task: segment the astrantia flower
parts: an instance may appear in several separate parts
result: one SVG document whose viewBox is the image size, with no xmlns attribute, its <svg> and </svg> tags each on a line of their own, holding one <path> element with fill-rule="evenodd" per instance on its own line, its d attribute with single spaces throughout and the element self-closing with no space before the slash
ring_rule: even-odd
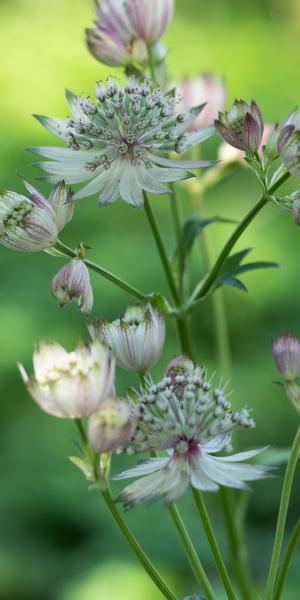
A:
<svg viewBox="0 0 300 600">
<path fill-rule="evenodd" d="M 141 206 L 144 200 L 143 190 L 157 194 L 169 193 L 169 189 L 164 183 L 188 178 L 194 175 L 187 169 L 209 166 L 211 161 L 174 161 L 164 158 L 159 154 L 173 151 L 181 154 L 193 145 L 210 137 L 214 131 L 213 127 L 198 130 L 192 133 L 185 133 L 203 107 L 196 107 L 182 114 L 174 115 L 175 100 L 172 94 L 165 95 L 158 89 L 152 90 L 149 82 L 140 83 L 132 77 L 124 88 L 120 88 L 115 80 L 109 79 L 105 87 L 99 82 L 96 93 L 97 99 L 94 104 L 88 99 L 67 92 L 67 98 L 73 115 L 71 119 L 61 120 L 44 117 L 37 117 L 43 125 L 69 145 L 69 149 L 50 147 L 35 148 L 31 151 L 51 159 L 37 165 L 49 174 L 44 179 L 54 183 L 63 177 L 67 183 L 77 183 L 89 180 L 88 184 L 75 194 L 74 198 L 77 199 L 99 193 L 99 204 L 104 205 L 121 198 L 135 207 Z"/>
<path fill-rule="evenodd" d="M 153 45 L 160 39 L 168 28 L 173 17 L 174 9 L 174 0 L 125 0 L 124 5 L 128 15 L 131 24 L 138 35 L 145 41 L 147 45 Z"/>
<path fill-rule="evenodd" d="M 258 150 L 261 142 L 264 130 L 264 126 L 262 114 L 256 102 L 252 101 L 250 105 L 242 100 L 235 100 L 232 109 L 223 113 L 220 112 L 218 118 L 214 122 L 217 130 L 223 139 L 232 146 L 241 150 L 253 152 Z"/>
<path fill-rule="evenodd" d="M 206 127 L 213 124 L 218 115 L 218 113 L 224 109 L 226 97 L 226 90 L 223 82 L 211 74 L 205 73 L 192 80 L 185 78 L 177 87 L 177 95 L 180 100 L 178 108 L 183 111 L 203 103 L 207 103 L 203 110 L 198 116 L 190 127 L 190 129 L 195 129 L 201 127 Z"/>
<path fill-rule="evenodd" d="M 287 119 L 281 130 L 278 142 L 278 150 L 287 170 L 293 175 L 300 176 L 300 110 L 295 110 Z"/>
<path fill-rule="evenodd" d="M 291 381 L 300 375 L 300 340 L 296 337 L 289 333 L 287 333 L 275 339 L 272 346 L 273 358 L 278 371 L 286 381 Z"/>
<path fill-rule="evenodd" d="M 85 314 L 89 314 L 91 312 L 93 304 L 93 291 L 91 286 L 88 268 L 80 258 L 72 260 L 57 273 L 52 282 L 52 287 L 53 293 L 58 300 L 61 306 L 63 307 L 70 303 L 72 300 L 77 299 L 80 310 Z"/>
<path fill-rule="evenodd" d="M 0 191 L 0 243 L 9 248 L 20 251 L 31 252 L 44 250 L 49 248 L 55 244 L 59 233 L 70 220 L 72 218 L 74 210 L 74 205 L 72 201 L 72 192 L 66 188 L 64 182 L 60 182 L 54 189 L 48 199 L 47 199 L 35 188 L 28 182 L 24 180 L 24 185 L 29 193 L 28 196 L 23 195 L 10 191 Z"/>
<path fill-rule="evenodd" d="M 144 476 L 127 486 L 122 492 L 119 499 L 123 502 L 126 508 L 130 508 L 155 496 L 163 496 L 167 504 L 183 495 L 190 483 L 196 489 L 206 491 L 216 491 L 220 485 L 244 490 L 248 481 L 263 478 L 266 474 L 266 469 L 262 466 L 242 463 L 262 451 L 260 450 L 248 451 L 229 456 L 212 456 L 228 448 L 233 430 L 237 428 L 248 428 L 256 425 L 246 409 L 232 414 L 231 406 L 222 389 L 212 389 L 199 368 L 193 369 L 193 374 L 189 368 L 175 377 L 167 376 L 157 384 L 153 384 L 150 379 L 146 388 L 142 389 L 137 401 L 132 407 L 132 412 L 138 418 L 138 423 L 127 450 L 130 453 L 150 451 L 167 451 L 168 455 L 146 460 L 134 468 L 117 475 L 114 479 L 121 479 Z M 176 388 L 181 385 L 179 395 Z"/>
<path fill-rule="evenodd" d="M 135 427 L 135 421 L 131 414 L 130 408 L 128 402 L 119 399 L 115 397 L 108 397 L 102 404 L 100 410 L 89 417 L 88 426 L 88 439 L 95 453 L 110 453 L 124 445 L 130 439 Z"/>
<path fill-rule="evenodd" d="M 132 370 L 143 372 L 149 369 L 158 361 L 163 349 L 165 337 L 165 321 L 163 315 L 149 304 L 145 305 L 135 305 L 131 306 L 127 309 L 123 318 L 110 323 L 103 320 L 96 321 L 91 325 L 90 330 L 93 336 L 98 335 L 106 344 L 112 352 L 118 365 L 123 369 Z"/>
<path fill-rule="evenodd" d="M 22 365 L 20 367 L 21 375 L 32 397 L 42 410 L 54 416 L 73 419 L 91 415 L 99 409 L 103 401 L 111 392 L 114 379 L 114 362 L 104 346 L 98 340 L 87 346 L 81 344 L 73 351 L 68 353 L 61 345 L 53 342 L 42 342 L 39 347 L 34 353 L 33 358 L 34 374 L 29 378 Z"/>
</svg>

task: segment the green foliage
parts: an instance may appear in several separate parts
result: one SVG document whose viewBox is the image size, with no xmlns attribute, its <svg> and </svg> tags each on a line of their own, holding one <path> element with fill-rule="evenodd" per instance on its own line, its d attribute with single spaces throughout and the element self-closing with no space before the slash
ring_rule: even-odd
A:
<svg viewBox="0 0 300 600">
<path fill-rule="evenodd" d="M 215 285 L 215 289 L 223 285 L 227 285 L 232 286 L 241 290 L 247 292 L 247 289 L 243 282 L 238 277 L 239 275 L 259 269 L 280 268 L 280 264 L 273 262 L 259 261 L 243 264 L 241 264 L 244 259 L 252 249 L 249 248 L 231 255 L 227 258 L 217 279 Z"/>
</svg>

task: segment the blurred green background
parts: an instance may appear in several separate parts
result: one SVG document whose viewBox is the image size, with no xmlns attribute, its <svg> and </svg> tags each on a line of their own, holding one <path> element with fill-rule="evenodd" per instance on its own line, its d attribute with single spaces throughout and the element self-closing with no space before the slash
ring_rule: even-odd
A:
<svg viewBox="0 0 300 600">
<path fill-rule="evenodd" d="M 15 367 L 19 360 L 30 369 L 32 349 L 38 337 L 52 338 L 70 347 L 80 338 L 87 339 L 84 321 L 75 306 L 60 310 L 51 294 L 51 280 L 63 262 L 45 254 L 27 255 L 0 248 L 1 284 L 0 309 L 1 372 L 0 501 L 0 600 L 158 600 L 160 596 L 137 564 L 95 492 L 88 492 L 86 482 L 65 457 L 76 453 L 76 433 L 72 423 L 56 420 L 42 413 L 29 399 Z M 109 73 L 88 54 L 84 42 L 84 30 L 93 20 L 92 0 L 0 0 L 1 101 L 0 122 L 0 187 L 22 191 L 19 173 L 34 178 L 38 173 L 29 165 L 35 160 L 23 149 L 28 146 L 52 144 L 56 141 L 29 115 L 36 113 L 57 116 L 67 115 L 63 87 L 91 94 L 96 80 Z M 282 120 L 300 101 L 300 6 L 298 0 L 202 0 L 177 0 L 177 12 L 165 41 L 169 48 L 170 72 L 173 80 L 208 70 L 226 78 L 229 104 L 235 96 L 259 101 L 267 121 Z M 259 272 L 245 277 L 249 295 L 227 288 L 225 296 L 229 322 L 233 370 L 234 406 L 253 406 L 257 428 L 235 441 L 244 447 L 270 444 L 281 447 L 290 445 L 296 426 L 296 417 L 280 388 L 272 383 L 276 376 L 270 352 L 272 337 L 289 329 L 300 336 L 299 307 L 299 231 L 288 214 L 269 206 L 245 235 L 239 248 L 254 246 L 253 258 L 279 261 L 285 268 L 279 271 Z M 93 198 L 79 202 L 74 219 L 63 234 L 63 240 L 71 246 L 83 241 L 93 247 L 89 256 L 145 291 L 167 290 L 144 214 L 120 202 L 99 211 Z M 159 502 L 150 507 L 140 507 L 128 515 L 128 521 L 157 564 L 182 596 L 198 591 L 167 514 Z M 253 486 L 248 524 L 252 568 L 259 586 L 263 581 L 269 561 L 282 477 L 281 468 L 274 479 Z M 207 213 L 240 218 L 257 201 L 259 190 L 253 174 L 240 169 L 207 194 Z M 212 370 L 216 368 L 211 309 L 205 304 L 193 318 L 194 345 L 199 360 Z M 95 296 L 94 314 L 111 319 L 120 315 L 131 298 L 92 274 Z M 222 600 L 218 578 L 198 520 L 193 514 L 190 495 L 179 502 L 205 565 Z M 152 201 L 171 252 L 174 245 L 168 199 L 156 197 Z M 283 600 L 299 599 L 299 575 L 294 555 Z M 218 537 L 227 552 L 220 507 L 217 496 L 208 498 Z M 218 226 L 210 230 L 211 251 L 217 253 L 232 226 Z M 163 362 L 153 370 L 160 375 L 166 361 L 178 351 L 172 322 Z M 288 523 L 291 528 L 299 511 L 299 476 L 293 491 Z M 200 256 L 196 250 L 192 261 L 195 281 L 201 270 Z M 136 379 L 120 374 L 119 392 Z M 215 155 L 217 141 L 208 144 L 207 154 Z M 184 198 L 183 212 L 191 211 L 188 199 Z"/>
</svg>

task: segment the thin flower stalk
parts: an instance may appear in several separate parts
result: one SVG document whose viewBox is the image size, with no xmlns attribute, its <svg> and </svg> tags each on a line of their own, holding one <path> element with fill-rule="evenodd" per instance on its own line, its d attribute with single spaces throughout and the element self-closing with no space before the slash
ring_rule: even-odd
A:
<svg viewBox="0 0 300 600">
<path fill-rule="evenodd" d="M 294 475 L 300 451 L 300 427 L 299 425 L 291 450 L 290 455 L 286 469 L 282 490 L 275 537 L 271 561 L 264 600 L 273 600 L 273 594 L 277 575 L 284 532 L 288 510 L 290 498 Z"/>
<path fill-rule="evenodd" d="M 278 577 L 274 594 L 274 600 L 280 600 L 281 597 L 288 569 L 293 553 L 296 548 L 300 538 L 300 518 L 299 518 L 293 530 L 288 543 L 281 567 Z"/>
</svg>

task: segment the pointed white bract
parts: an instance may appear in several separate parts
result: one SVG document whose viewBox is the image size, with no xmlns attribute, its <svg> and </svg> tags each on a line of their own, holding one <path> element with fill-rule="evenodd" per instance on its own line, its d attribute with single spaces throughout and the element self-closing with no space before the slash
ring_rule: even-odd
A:
<svg viewBox="0 0 300 600">
<path fill-rule="evenodd" d="M 33 358 L 34 374 L 29 378 L 24 368 L 20 365 L 20 372 L 31 396 L 43 411 L 57 417 L 75 419 L 90 415 L 98 410 L 106 397 L 110 395 L 114 380 L 115 367 L 114 362 L 106 348 L 97 340 L 89 345 L 80 345 L 73 351 L 68 353 L 61 345 L 54 342 L 42 342 L 34 353 Z"/>
<path fill-rule="evenodd" d="M 28 252 L 33 252 L 47 249 L 54 245 L 60 232 L 73 216 L 74 208 L 74 204 L 72 201 L 72 192 L 66 188 L 65 183 L 61 181 L 56 185 L 48 199 L 45 198 L 42 193 L 25 180 L 24 184 L 28 192 L 28 196 L 9 191 L 0 191 L 0 243 L 10 249 Z"/>
<path fill-rule="evenodd" d="M 110 323 L 103 320 L 96 321 L 90 326 L 90 330 L 93 337 L 98 335 L 106 344 L 112 352 L 116 360 L 117 365 L 124 369 L 144 372 L 153 366 L 160 358 L 163 348 L 165 337 L 165 321 L 162 313 L 155 309 L 150 304 L 130 306 L 126 311 L 124 317 Z"/>
<path fill-rule="evenodd" d="M 135 420 L 132 416 L 128 402 L 119 399 L 115 397 L 108 397 L 102 404 L 100 410 L 89 417 L 88 426 L 88 439 L 93 450 L 97 453 L 109 453 L 116 450 L 128 442 L 133 433 L 135 426 Z"/>
<path fill-rule="evenodd" d="M 88 314 L 91 312 L 93 305 L 93 292 L 90 280 L 89 272 L 83 260 L 78 258 L 70 261 L 68 264 L 61 268 L 52 281 L 52 287 L 53 293 L 58 300 L 62 308 L 73 300 L 77 300 L 79 308 L 84 314 Z"/>
<path fill-rule="evenodd" d="M 30 150 L 51 160 L 36 164 L 47 173 L 46 180 L 55 183 L 63 177 L 67 183 L 89 182 L 74 195 L 75 200 L 97 194 L 101 207 L 121 198 L 134 207 L 140 207 L 144 201 L 143 191 L 159 194 L 170 193 L 166 183 L 193 177 L 192 169 L 215 165 L 215 161 L 192 161 L 170 160 L 160 155 L 170 152 L 183 153 L 191 147 L 210 137 L 214 131 L 213 126 L 188 133 L 187 130 L 203 107 L 196 107 L 184 113 L 175 115 L 174 110 L 176 101 L 172 94 L 164 94 L 158 89 L 153 90 L 149 81 L 140 82 L 131 77 L 123 89 L 115 79 L 109 78 L 106 85 L 98 83 L 95 104 L 86 98 L 67 92 L 67 97 L 73 117 L 64 121 L 43 117 L 37 117 L 45 127 L 68 144 L 69 148 L 41 147 Z"/>
<path fill-rule="evenodd" d="M 190 364 L 181 360 L 181 364 L 171 365 L 162 381 L 156 384 L 149 380 L 141 390 L 138 400 L 132 404 L 132 414 L 137 418 L 137 426 L 127 449 L 129 454 L 150 451 L 168 451 L 166 456 L 146 460 L 136 467 L 116 476 L 115 479 L 142 477 L 122 490 L 119 500 L 124 503 L 125 508 L 130 508 L 155 496 L 163 496 L 166 503 L 172 502 L 181 496 L 190 484 L 200 491 L 214 491 L 224 486 L 245 490 L 248 481 L 259 479 L 267 475 L 264 466 L 243 463 L 263 450 L 253 450 L 232 455 L 214 456 L 214 454 L 228 449 L 233 431 L 238 428 L 254 428 L 255 423 L 246 409 L 233 413 L 231 405 L 226 397 L 224 389 L 212 388 L 210 383 L 206 380 L 204 371 L 197 367 L 191 368 Z M 175 373 L 180 367 L 180 374 Z"/>
<path fill-rule="evenodd" d="M 226 98 L 226 90 L 223 82 L 212 74 L 208 73 L 204 73 L 192 80 L 187 78 L 183 79 L 181 83 L 177 87 L 177 95 L 179 99 L 178 109 L 184 112 L 193 107 L 198 106 L 204 103 L 206 104 L 202 111 L 190 126 L 190 130 L 196 129 L 202 127 L 207 127 L 213 124 L 219 113 L 224 110 Z"/>
</svg>

